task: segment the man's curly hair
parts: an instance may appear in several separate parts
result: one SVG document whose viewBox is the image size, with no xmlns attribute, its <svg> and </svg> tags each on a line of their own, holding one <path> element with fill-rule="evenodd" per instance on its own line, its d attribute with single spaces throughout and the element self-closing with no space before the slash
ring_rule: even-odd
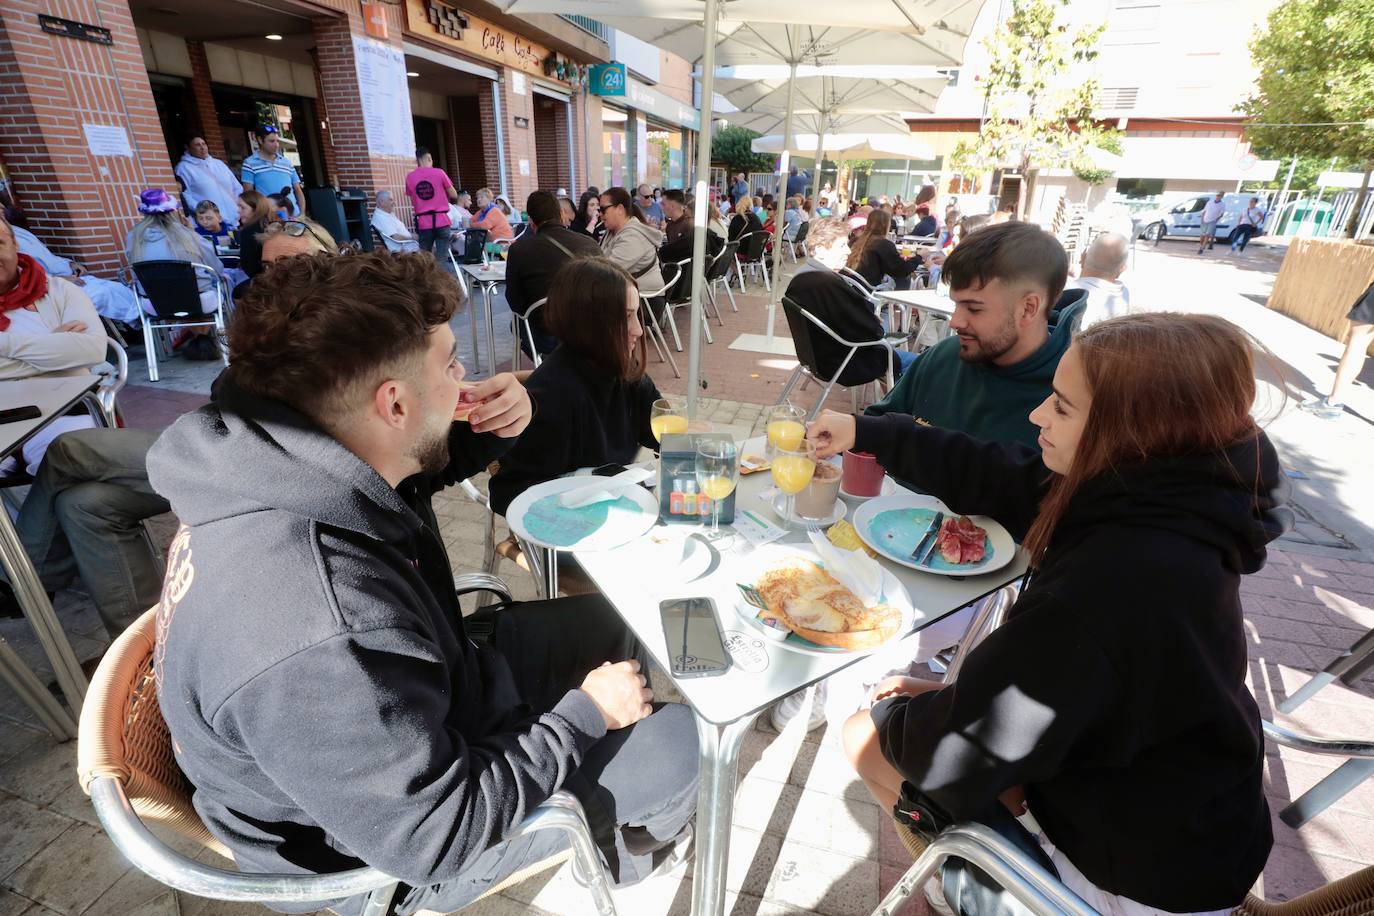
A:
<svg viewBox="0 0 1374 916">
<path fill-rule="evenodd" d="M 395 254 L 377 251 L 349 256 L 314 254 L 281 259 L 254 280 L 229 325 L 230 367 L 226 370 L 235 385 L 254 395 L 286 402 L 328 428 L 331 421 L 352 412 L 387 378 L 415 378 L 420 371 L 432 329 L 450 320 L 463 301 L 459 284 L 428 253 Z"/>
</svg>

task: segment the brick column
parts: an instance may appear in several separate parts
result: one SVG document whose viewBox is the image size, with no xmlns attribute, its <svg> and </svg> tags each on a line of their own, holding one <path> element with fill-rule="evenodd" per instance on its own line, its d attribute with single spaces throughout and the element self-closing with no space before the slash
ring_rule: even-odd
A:
<svg viewBox="0 0 1374 916">
<path fill-rule="evenodd" d="M 574 151 L 574 172 L 569 189 L 571 195 L 576 199 L 586 187 L 600 183 L 592 176 L 600 174 L 601 162 L 598 156 L 593 171 L 587 139 L 588 96 L 585 90 L 574 92 L 571 103 L 573 129 L 572 140 Z"/>
<path fill-rule="evenodd" d="M 483 87 L 478 96 L 478 112 L 481 131 L 484 175 L 485 183 L 472 189 L 474 193 L 480 187 L 486 187 L 496 194 L 502 193 L 499 165 L 501 154 L 497 141 L 495 105 L 491 88 L 487 85 Z"/>
<path fill-rule="evenodd" d="M 500 84 L 504 120 L 503 131 L 506 141 L 508 191 L 511 204 L 517 209 L 522 209 L 529 193 L 541 186 L 535 141 L 533 95 L 529 79 L 525 79 L 525 94 L 516 94 L 512 88 L 512 71 L 507 67 L 503 72 Z M 520 129 L 515 126 L 515 117 L 525 118 L 529 126 Z M 521 175 L 519 167 L 521 160 L 527 161 L 529 174 Z"/>
<path fill-rule="evenodd" d="M 334 143 L 320 70 L 317 49 L 309 48 L 316 86 L 316 97 L 314 101 L 317 119 L 322 124 L 321 135 L 322 156 L 325 168 L 325 183 L 334 187 L 339 187 L 337 158 L 335 152 Z"/>
<path fill-rule="evenodd" d="M 334 177 L 339 187 L 361 189 L 370 196 L 379 188 L 397 189 L 403 186 L 406 173 L 415 166 L 411 158 L 374 156 L 368 149 L 363 121 L 363 111 L 352 43 L 354 35 L 363 35 L 362 12 L 358 11 L 345 18 L 317 17 L 314 21 L 321 112 L 327 112 L 334 157 Z M 394 44 L 399 45 L 400 28 L 393 28 Z"/>
<path fill-rule="evenodd" d="M 212 156 L 219 158 L 228 158 L 223 137 L 213 99 L 210 70 L 202 41 L 187 39 L 186 45 L 192 68 L 191 88 L 194 105 L 194 120 L 202 137 L 206 142 Z"/>
<path fill-rule="evenodd" d="M 571 103 L 555 102 L 553 108 L 555 120 L 554 129 L 556 140 L 555 155 L 554 159 L 557 164 L 557 169 L 552 182 L 555 188 L 560 186 L 568 189 L 571 195 L 574 182 L 569 157 L 570 142 L 569 125 L 569 112 Z"/>
<path fill-rule="evenodd" d="M 124 236 L 137 219 L 136 197 L 144 187 L 159 186 L 177 194 L 178 187 L 168 160 L 146 70 L 127 4 L 118 0 L 70 0 L 61 6 L 61 16 L 85 22 L 101 22 L 113 33 L 112 47 L 43 33 L 37 24 L 38 13 L 50 11 L 50 4 L 36 0 L 5 0 L 0 11 L 0 152 L 14 180 L 15 189 L 32 230 L 59 255 L 80 260 L 96 271 L 109 272 L 123 265 Z M 111 125 L 126 128 L 135 153 L 133 157 L 91 155 L 82 124 Z"/>
</svg>

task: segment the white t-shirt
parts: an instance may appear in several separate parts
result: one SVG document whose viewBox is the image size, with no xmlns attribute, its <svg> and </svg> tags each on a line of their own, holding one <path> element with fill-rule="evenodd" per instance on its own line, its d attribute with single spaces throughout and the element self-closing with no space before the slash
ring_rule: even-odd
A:
<svg viewBox="0 0 1374 916">
<path fill-rule="evenodd" d="M 1201 218 L 1203 222 L 1218 222 L 1225 213 L 1226 209 L 1224 201 L 1218 201 L 1210 198 L 1204 206 Z"/>
<path fill-rule="evenodd" d="M 396 236 L 408 236 L 412 235 L 409 229 L 393 214 L 380 209 L 375 209 L 372 216 L 372 224 L 382 236 L 387 247 L 394 251 L 415 251 L 419 250 L 418 242 L 411 238 L 397 239 Z"/>
<path fill-rule="evenodd" d="M 1079 326 L 1079 330 L 1085 330 L 1097 322 L 1132 313 L 1128 290 L 1122 283 L 1094 277 L 1079 277 L 1066 284 L 1066 289 L 1080 289 L 1088 291 L 1088 295 Z"/>
<path fill-rule="evenodd" d="M 473 217 L 471 212 L 455 203 L 449 206 L 449 214 L 450 222 L 455 232 L 461 232 L 471 227 Z"/>
</svg>

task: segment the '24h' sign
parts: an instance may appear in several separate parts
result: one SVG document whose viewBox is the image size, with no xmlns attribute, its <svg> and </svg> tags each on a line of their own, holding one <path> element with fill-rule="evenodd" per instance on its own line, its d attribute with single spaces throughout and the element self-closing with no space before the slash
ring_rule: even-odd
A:
<svg viewBox="0 0 1374 916">
<path fill-rule="evenodd" d="M 626 92 L 627 77 L 625 63 L 606 63 L 594 65 L 591 69 L 590 76 L 590 90 L 592 94 L 600 96 L 624 96 Z"/>
</svg>

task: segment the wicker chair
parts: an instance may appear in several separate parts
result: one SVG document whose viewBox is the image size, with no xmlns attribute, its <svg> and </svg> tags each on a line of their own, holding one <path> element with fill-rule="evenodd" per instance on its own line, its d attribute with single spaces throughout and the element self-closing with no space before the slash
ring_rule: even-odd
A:
<svg viewBox="0 0 1374 916">
<path fill-rule="evenodd" d="M 369 866 L 338 873 L 308 876 L 248 874 L 208 866 L 173 851 L 149 830 L 149 824 L 177 834 L 231 859 L 231 852 L 207 830 L 191 803 L 192 788 L 174 760 L 171 738 L 158 704 L 154 671 L 156 608 L 146 612 L 112 644 L 94 675 L 80 716 L 77 777 L 92 801 L 100 822 L 120 852 L 143 872 L 165 885 L 193 895 L 233 901 L 280 904 L 328 900 L 368 894 L 363 916 L 382 916 L 390 912 L 398 881 Z M 509 876 L 483 893 L 483 899 L 574 856 L 579 881 L 591 889 L 597 914 L 609 916 L 616 914 L 609 883 L 580 804 L 570 793 L 560 790 L 539 806 L 507 836 L 508 840 L 537 830 L 558 829 L 567 834 L 572 848 Z M 508 597 L 504 584 L 493 576 L 474 575 L 464 592 L 485 591 Z"/>
</svg>

